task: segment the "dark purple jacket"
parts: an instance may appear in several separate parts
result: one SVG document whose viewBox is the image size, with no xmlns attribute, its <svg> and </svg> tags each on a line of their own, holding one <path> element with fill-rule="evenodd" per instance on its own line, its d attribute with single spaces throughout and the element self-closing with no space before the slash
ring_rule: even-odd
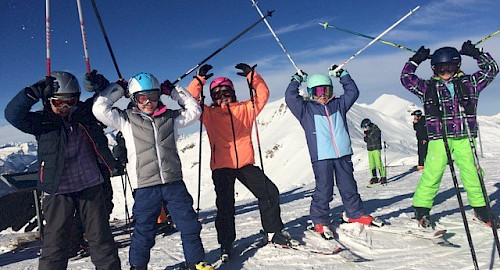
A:
<svg viewBox="0 0 500 270">
<path fill-rule="evenodd" d="M 452 79 L 455 94 L 453 97 L 443 81 L 437 76 L 427 80 L 420 79 L 415 73 L 417 67 L 413 62 L 409 61 L 404 66 L 401 76 L 401 82 L 405 88 L 419 97 L 424 104 L 425 116 L 429 140 L 436 140 L 442 138 L 441 127 L 439 122 L 441 117 L 446 123 L 446 133 L 448 138 L 462 138 L 467 137 L 467 129 L 465 123 L 466 118 L 472 136 L 476 137 L 477 131 L 476 109 L 480 92 L 494 79 L 498 72 L 498 66 L 489 53 L 482 53 L 477 60 L 480 70 L 471 75 L 466 75 L 459 71 Z M 460 101 L 465 109 L 465 115 L 461 115 L 459 108 Z M 444 109 L 440 110 L 441 104 Z"/>
</svg>

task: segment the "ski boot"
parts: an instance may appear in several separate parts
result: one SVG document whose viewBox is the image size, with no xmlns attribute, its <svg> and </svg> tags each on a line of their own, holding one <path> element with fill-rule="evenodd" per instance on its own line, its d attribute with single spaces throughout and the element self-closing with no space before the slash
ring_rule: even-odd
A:
<svg viewBox="0 0 500 270">
<path fill-rule="evenodd" d="M 387 182 L 387 181 L 386 177 L 381 177 L 379 181 L 380 184 L 386 184 Z"/>
<path fill-rule="evenodd" d="M 299 242 L 296 240 L 292 239 L 290 234 L 287 232 L 282 230 L 282 231 L 274 233 L 267 233 L 267 237 L 268 243 L 273 243 L 273 244 L 282 246 L 287 247 L 298 246 Z"/>
<path fill-rule="evenodd" d="M 215 270 L 215 268 L 209 264 L 205 262 L 201 261 L 203 262 L 195 263 L 190 263 L 186 262 L 180 266 L 180 269 L 183 270 Z"/>
<path fill-rule="evenodd" d="M 379 179 L 376 177 L 374 177 L 370 179 L 369 184 L 375 184 L 379 182 Z"/>
<path fill-rule="evenodd" d="M 490 216 L 487 210 L 486 206 L 482 206 L 484 207 L 474 207 L 474 215 L 476 219 L 488 226 L 492 228 L 493 224 L 492 220 L 490 220 Z M 497 225 L 497 228 L 499 225 L 498 220 L 495 220 Z M 493 214 L 493 218 L 495 218 Z"/>
<path fill-rule="evenodd" d="M 319 223 L 314 226 L 314 231 L 321 235 L 324 239 L 329 240 L 335 239 L 334 238 L 334 234 L 330 229 L 326 223 Z"/>
<path fill-rule="evenodd" d="M 361 215 L 360 217 L 356 218 L 351 218 L 347 216 L 346 212 L 343 212 L 343 221 L 349 223 L 360 223 L 366 225 L 371 225 L 374 220 L 374 219 L 372 216 L 368 215 Z"/>
<path fill-rule="evenodd" d="M 430 210 L 429 208 L 421 207 L 415 207 L 415 217 L 418 222 L 420 227 L 427 228 L 432 228 L 432 230 L 434 226 L 433 225 L 431 222 L 430 214 Z"/>
<path fill-rule="evenodd" d="M 142 267 L 132 265 L 131 266 L 130 270 L 147 270 L 147 265 L 145 266 L 140 266 Z"/>
<path fill-rule="evenodd" d="M 228 244 L 230 245 L 221 245 L 221 253 L 220 258 L 222 262 L 224 262 L 228 261 L 232 253 L 232 248 L 233 250 L 232 244 Z"/>
</svg>

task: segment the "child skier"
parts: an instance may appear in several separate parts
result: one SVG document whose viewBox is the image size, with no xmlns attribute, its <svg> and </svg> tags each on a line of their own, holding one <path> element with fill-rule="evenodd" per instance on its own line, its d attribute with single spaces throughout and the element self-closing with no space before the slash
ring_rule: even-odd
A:
<svg viewBox="0 0 500 270">
<path fill-rule="evenodd" d="M 416 132 L 417 141 L 418 159 L 418 165 L 415 167 L 421 172 L 424 168 L 424 164 L 427 153 L 428 139 L 425 121 L 425 119 L 422 115 L 422 110 L 416 110 L 410 115 L 414 116 L 413 123 L 413 127 Z"/>
<path fill-rule="evenodd" d="M 148 73 L 139 73 L 130 79 L 127 87 L 126 82 L 121 81 L 109 85 L 96 99 L 93 109 L 93 113 L 101 122 L 122 132 L 126 144 L 128 164 L 126 168 L 135 192 L 135 200 L 133 208 L 133 214 L 135 225 L 131 240 L 129 255 L 129 261 L 132 269 L 146 269 L 150 258 L 150 250 L 155 242 L 156 228 L 156 220 L 160 213 L 161 203 L 165 201 L 171 214 L 179 229 L 186 261 L 184 269 L 201 269 L 208 270 L 214 268 L 203 262 L 204 256 L 204 250 L 200 236 L 201 226 L 192 207 L 193 199 L 187 190 L 182 177 L 181 165 L 176 146 L 177 133 L 178 129 L 192 124 L 199 116 L 201 112 L 200 107 L 187 91 L 181 87 L 168 84 L 160 85 L 155 77 Z M 130 109 L 120 110 L 112 105 L 125 94 L 125 89 L 136 107 Z M 176 110 L 169 110 L 160 100 L 161 93 L 168 95 L 184 109 Z"/>
<path fill-rule="evenodd" d="M 373 184 L 380 182 L 381 185 L 386 183 L 386 173 L 384 164 L 382 163 L 381 154 L 382 145 L 381 140 L 381 132 L 377 125 L 371 122 L 371 120 L 367 118 L 362 120 L 360 127 L 364 130 L 364 140 L 367 144 L 368 157 L 369 163 L 369 167 L 372 173 L 372 177 L 368 183 Z M 377 168 L 381 177 L 379 181 L 377 176 Z"/>
<path fill-rule="evenodd" d="M 346 116 L 347 112 L 359 96 L 359 90 L 347 71 L 341 70 L 330 75 L 339 77 L 345 93 L 337 98 L 333 93 L 333 85 L 329 76 L 322 74 L 318 74 L 311 76 L 307 83 L 307 90 L 313 100 L 305 101 L 299 94 L 299 87 L 301 83 L 306 81 L 306 75 L 293 74 L 292 79 L 285 92 L 285 100 L 292 113 L 299 121 L 305 132 L 307 142 L 316 182 L 316 186 L 310 208 L 310 214 L 315 230 L 327 239 L 333 239 L 334 235 L 328 226 L 329 220 L 329 204 L 333 198 L 334 174 L 336 178 L 339 191 L 346 210 L 347 222 L 357 222 L 368 225 L 372 223 L 373 217 L 365 214 L 362 201 L 357 189 L 357 185 L 353 175 L 353 165 L 351 159 L 352 151 Z M 331 71 L 338 66 L 333 65 Z"/>
<path fill-rule="evenodd" d="M 210 95 L 213 101 L 211 106 L 204 105 L 203 112 L 201 119 L 206 129 L 209 138 L 211 149 L 211 158 L 210 165 L 212 172 L 212 177 L 216 193 L 217 216 L 215 221 L 218 237 L 218 241 L 221 246 L 221 259 L 226 260 L 231 254 L 236 235 L 235 228 L 235 201 L 234 186 L 236 177 L 258 200 L 262 226 L 267 235 L 268 241 L 276 244 L 288 246 L 299 244 L 282 228 L 284 228 L 280 215 L 279 192 L 276 186 L 264 173 L 260 168 L 254 165 L 254 154 L 251 135 L 255 117 L 261 112 L 269 97 L 269 90 L 261 76 L 245 63 L 241 63 L 234 66 L 242 71 L 236 74 L 246 77 L 250 85 L 255 91 L 255 101 L 248 100 L 243 102 L 237 101 L 233 84 L 230 79 L 223 77 L 215 78 L 210 85 Z M 203 86 L 214 73 L 206 74 L 213 67 L 209 65 L 203 65 L 187 89 L 199 101 Z"/>
<path fill-rule="evenodd" d="M 42 208 L 46 222 L 39 264 L 40 270 L 66 269 L 68 262 L 68 251 L 74 247 L 69 246 L 74 241 L 68 241 L 71 237 L 73 220 L 75 212 L 80 216 L 89 245 L 91 259 L 97 269 L 122 269 L 109 224 L 109 208 L 103 207 L 107 204 L 103 186 L 104 178 L 112 173 L 111 165 L 114 161 L 102 128 L 91 112 L 94 97 L 80 103 L 79 99 L 81 90 L 77 78 L 68 72 L 54 71 L 51 75 L 30 86 L 25 88 L 14 97 L 5 109 L 5 117 L 14 126 L 24 132 L 35 135 L 38 145 L 38 160 L 40 165 L 38 186 L 44 193 Z M 43 110 L 38 112 L 30 112 L 30 108 L 40 100 L 43 104 Z"/>
<path fill-rule="evenodd" d="M 448 161 L 442 134 L 446 134 L 449 148 L 460 171 L 460 175 L 467 194 L 468 202 L 473 208 L 478 219 L 490 225 L 491 224 L 475 166 L 466 128 L 464 121 L 467 120 L 471 135 L 475 138 L 477 133 L 476 111 L 479 94 L 495 77 L 498 72 L 498 66 L 489 53 L 482 52 L 469 41 L 463 43 L 460 53 L 457 49 L 450 47 L 444 47 L 435 51 L 431 58 L 431 67 L 435 75 L 429 80 L 420 79 L 415 73 L 418 66 L 429 57 L 430 51 L 423 46 L 411 57 L 402 70 L 401 79 L 403 86 L 420 98 L 423 102 L 429 140 L 427 157 L 425 161 L 425 168 L 413 197 L 413 203 L 417 220 L 421 226 L 426 227 L 432 226 L 429 212 L 433 205 L 434 199 L 438 191 L 442 176 Z M 465 75 L 460 69 L 461 55 L 470 56 L 476 60 L 480 70 L 471 75 Z M 459 106 L 465 107 L 465 115 L 461 114 Z"/>
</svg>

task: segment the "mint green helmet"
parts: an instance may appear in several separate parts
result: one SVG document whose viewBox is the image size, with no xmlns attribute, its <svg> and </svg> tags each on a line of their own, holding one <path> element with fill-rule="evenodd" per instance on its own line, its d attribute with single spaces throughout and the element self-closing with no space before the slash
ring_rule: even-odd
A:
<svg viewBox="0 0 500 270">
<path fill-rule="evenodd" d="M 313 94 L 313 89 L 311 88 L 318 86 L 328 86 L 326 85 L 332 86 L 332 90 L 333 88 L 333 84 L 330 77 L 328 75 L 324 74 L 317 74 L 310 76 L 307 82 L 307 90 L 310 96 L 311 95 Z"/>
</svg>

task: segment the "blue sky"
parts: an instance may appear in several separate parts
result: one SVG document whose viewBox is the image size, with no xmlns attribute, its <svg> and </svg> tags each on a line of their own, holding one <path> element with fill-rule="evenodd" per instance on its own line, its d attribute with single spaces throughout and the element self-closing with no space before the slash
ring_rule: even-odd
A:
<svg viewBox="0 0 500 270">
<path fill-rule="evenodd" d="M 370 40 L 330 29 L 325 30 L 317 23 L 327 21 L 331 24 L 373 36 L 378 35 L 417 5 L 422 7 L 383 38 L 417 50 L 422 44 L 434 50 L 444 46 L 460 47 L 468 38 L 475 42 L 500 28 L 498 0 L 384 1 L 330 1 L 262 0 L 258 2 L 262 11 L 276 9 L 269 22 L 299 67 L 310 74 L 326 72 L 329 65 L 342 62 L 368 43 Z M 259 15 L 249 0 L 130 1 L 96 0 L 122 74 L 127 79 L 139 72 L 150 72 L 161 80 L 168 78 L 173 81 L 258 19 Z M 0 40 L 0 78 L 2 82 L 0 105 L 0 127 L 6 124 L 3 114 L 6 104 L 18 91 L 44 77 L 46 72 L 45 31 L 45 1 L 25 1 L 5 0 L 0 3 L 0 24 L 2 36 Z M 248 99 L 248 89 L 242 77 L 236 75 L 235 64 L 242 62 L 258 65 L 257 69 L 270 86 L 272 101 L 282 98 L 290 77 L 295 70 L 270 33 L 265 24 L 261 23 L 209 61 L 214 67 L 215 76 L 229 76 L 236 83 L 238 100 Z M 358 102 L 370 103 L 383 94 L 394 94 L 420 105 L 420 101 L 401 86 L 399 75 L 404 64 L 412 54 L 377 42 L 345 66 L 362 91 Z M 51 61 L 53 70 L 66 70 L 76 75 L 80 80 L 86 71 L 77 10 L 76 1 L 53 1 L 51 9 Z M 89 0 L 82 0 L 84 18 L 91 65 L 113 82 L 117 76 Z M 500 83 L 498 78 L 481 94 L 478 112 L 483 115 L 493 115 L 500 112 L 498 102 Z M 481 44 L 496 60 L 500 60 L 500 34 Z M 465 57 L 462 67 L 466 73 L 475 72 L 478 68 L 472 59 Z M 425 79 L 431 75 L 429 61 L 425 61 L 416 72 Z M 342 92 L 338 82 L 334 80 L 334 90 L 338 93 Z M 192 77 L 188 76 L 180 84 L 187 87 Z"/>
</svg>

